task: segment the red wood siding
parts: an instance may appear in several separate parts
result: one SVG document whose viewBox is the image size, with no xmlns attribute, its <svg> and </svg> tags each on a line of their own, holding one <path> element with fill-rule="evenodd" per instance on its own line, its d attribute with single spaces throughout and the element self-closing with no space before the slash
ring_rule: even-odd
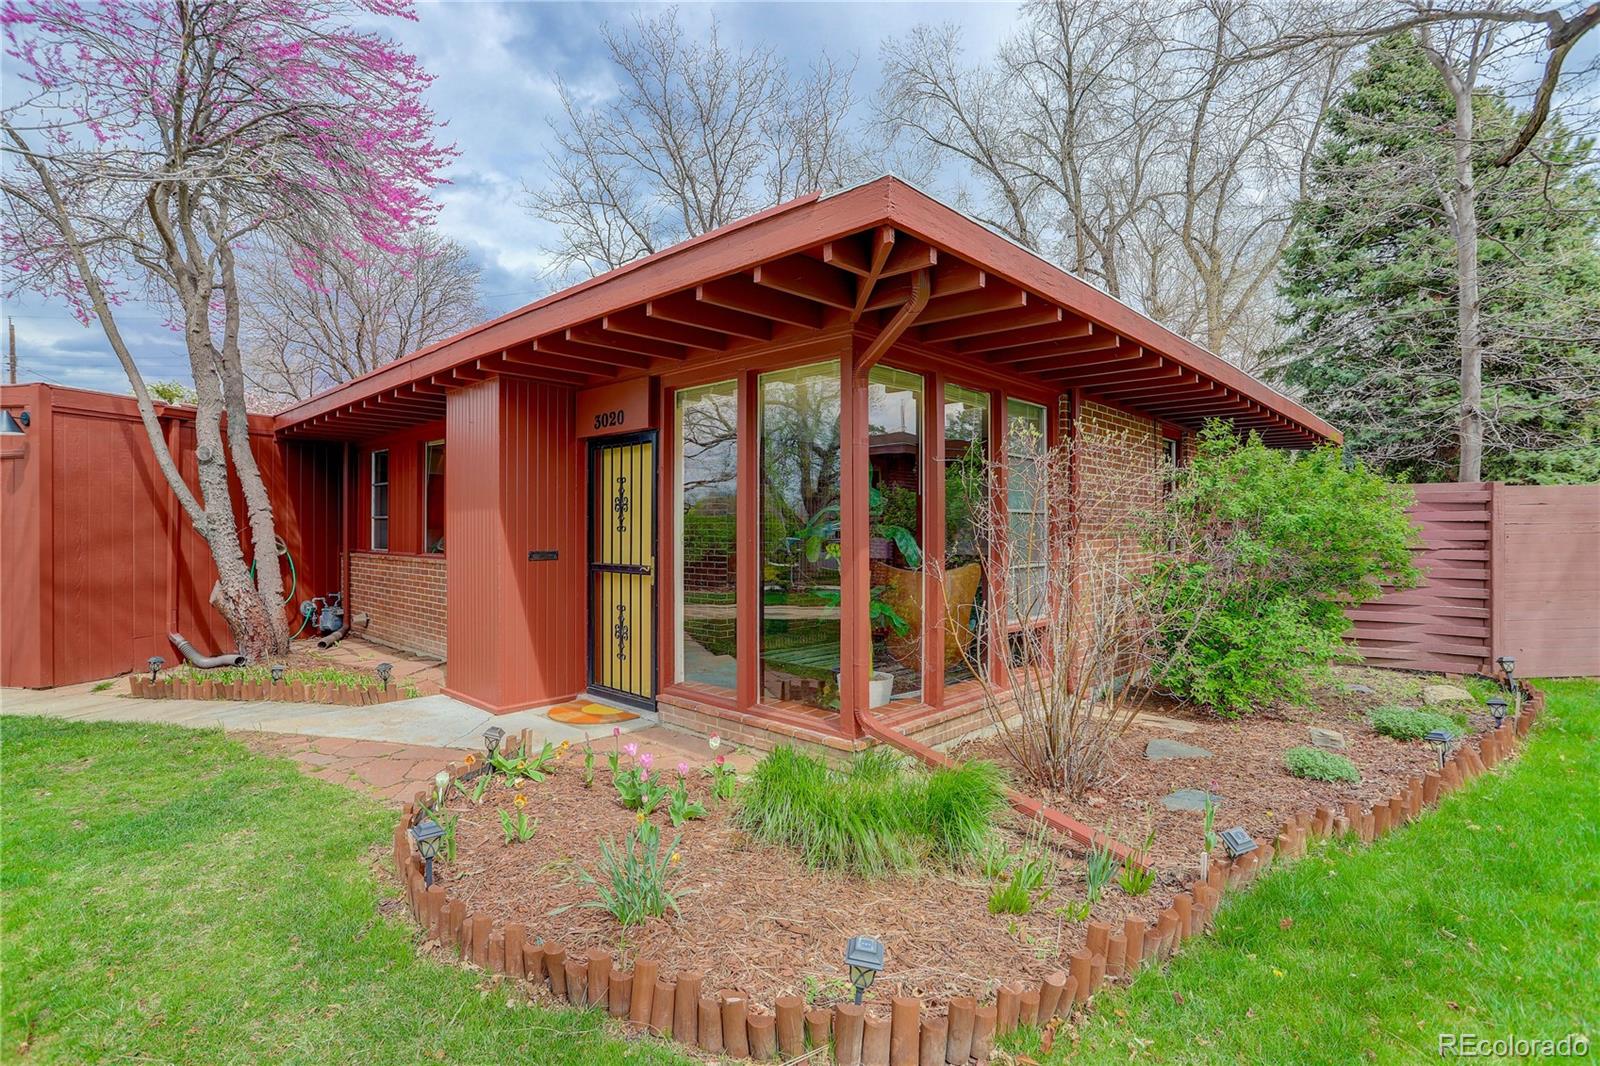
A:
<svg viewBox="0 0 1600 1066">
<path fill-rule="evenodd" d="M 586 685 L 584 558 L 585 513 L 582 488 L 582 449 L 575 435 L 573 389 L 502 376 L 448 393 L 447 454 L 450 467 L 446 535 L 450 548 L 449 688 L 452 693 L 491 710 L 504 711 L 569 697 Z M 529 561 L 529 550 L 557 550 L 556 561 Z"/>
<path fill-rule="evenodd" d="M 393 554 L 423 554 L 424 499 L 423 454 L 427 442 L 444 440 L 446 436 L 444 420 L 436 420 L 364 442 L 359 450 L 356 520 L 354 524 L 354 550 L 371 551 L 371 474 L 373 453 L 382 450 L 389 451 L 389 552 Z M 446 448 L 447 470 L 450 451 Z M 448 494 L 448 472 L 445 489 Z"/>
<path fill-rule="evenodd" d="M 166 634 L 176 628 L 205 653 L 232 647 L 225 623 L 206 602 L 217 575 L 205 545 L 176 504 L 156 465 L 132 398 L 34 384 L 3 389 L 4 407 L 30 412 L 25 452 L 3 461 L 4 569 L 3 655 L 0 659 L 0 684 L 40 687 L 101 678 L 143 668 L 150 655 L 177 660 Z M 295 560 L 300 580 L 285 610 L 298 624 L 298 600 L 338 590 L 338 448 L 308 441 L 279 445 L 265 419 L 252 423 L 252 446 L 272 500 L 280 532 Z M 194 483 L 192 411 L 166 407 L 161 419 L 179 468 Z M 242 500 L 234 485 L 235 510 L 244 530 Z"/>
<path fill-rule="evenodd" d="M 1423 532 L 1416 560 L 1425 577 L 1419 588 L 1394 592 L 1350 612 L 1354 639 L 1371 665 L 1462 674 L 1492 669 L 1496 656 L 1514 655 L 1521 676 L 1585 676 L 1600 673 L 1600 495 L 1600 486 L 1515 486 L 1477 483 L 1414 485 L 1416 502 L 1410 513 Z"/>
</svg>

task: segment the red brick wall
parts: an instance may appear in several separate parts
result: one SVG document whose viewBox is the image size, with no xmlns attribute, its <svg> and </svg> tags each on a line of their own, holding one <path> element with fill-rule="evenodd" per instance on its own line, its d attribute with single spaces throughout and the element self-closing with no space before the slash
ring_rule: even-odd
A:
<svg viewBox="0 0 1600 1066">
<path fill-rule="evenodd" d="M 446 559 L 442 556 L 355 552 L 351 556 L 351 596 L 353 613 L 369 615 L 371 621 L 365 630 L 356 629 L 364 637 L 402 650 L 445 659 L 447 655 L 447 600 Z"/>
</svg>

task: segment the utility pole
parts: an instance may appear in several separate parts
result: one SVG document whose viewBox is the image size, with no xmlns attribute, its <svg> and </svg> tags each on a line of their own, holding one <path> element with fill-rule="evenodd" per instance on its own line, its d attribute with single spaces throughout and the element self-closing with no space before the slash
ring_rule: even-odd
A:
<svg viewBox="0 0 1600 1066">
<path fill-rule="evenodd" d="M 16 349 L 16 343 L 14 318 L 8 315 L 8 380 L 10 384 L 16 384 L 18 363 Z"/>
</svg>

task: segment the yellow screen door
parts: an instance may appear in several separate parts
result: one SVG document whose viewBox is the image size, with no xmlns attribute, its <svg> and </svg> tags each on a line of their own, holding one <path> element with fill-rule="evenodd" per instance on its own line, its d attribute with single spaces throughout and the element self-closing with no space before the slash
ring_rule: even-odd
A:
<svg viewBox="0 0 1600 1066">
<path fill-rule="evenodd" d="M 655 683 L 655 623 L 656 483 L 654 433 L 598 440 L 590 448 L 590 600 L 589 659 L 591 688 L 629 703 L 654 709 Z"/>
</svg>

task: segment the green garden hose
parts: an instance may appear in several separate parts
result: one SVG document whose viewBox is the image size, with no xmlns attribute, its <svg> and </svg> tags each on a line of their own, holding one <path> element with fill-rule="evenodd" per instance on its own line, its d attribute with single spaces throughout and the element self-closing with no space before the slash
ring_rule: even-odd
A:
<svg viewBox="0 0 1600 1066">
<path fill-rule="evenodd" d="M 275 537 L 279 555 L 287 559 L 291 575 L 291 586 L 284 599 L 280 602 L 279 607 L 286 606 L 293 601 L 297 588 L 297 572 L 292 555 L 281 537 Z M 248 573 L 251 584 L 255 583 L 256 564 L 252 561 Z"/>
</svg>

